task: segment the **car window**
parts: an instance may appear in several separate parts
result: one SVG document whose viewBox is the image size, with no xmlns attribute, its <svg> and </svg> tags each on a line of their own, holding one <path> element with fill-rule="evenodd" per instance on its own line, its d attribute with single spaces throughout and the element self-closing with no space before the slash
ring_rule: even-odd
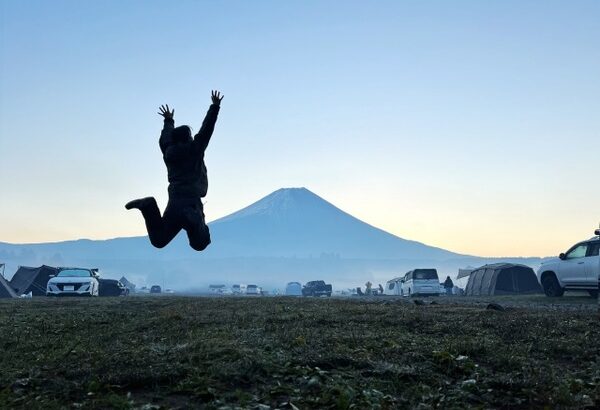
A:
<svg viewBox="0 0 600 410">
<path fill-rule="evenodd" d="M 566 259 L 573 259 L 585 257 L 587 252 L 588 244 L 580 244 L 575 247 L 566 254 Z"/>
<path fill-rule="evenodd" d="M 90 271 L 81 269 L 64 269 L 59 272 L 57 276 L 62 277 L 90 277 L 91 275 Z"/>
<path fill-rule="evenodd" d="M 434 269 L 423 269 L 414 272 L 414 279 L 433 279 L 437 280 L 438 278 L 437 271 Z"/>
<path fill-rule="evenodd" d="M 594 243 L 590 243 L 588 248 L 587 255 L 588 257 L 599 256 L 600 252 L 600 242 L 592 242 Z"/>
</svg>

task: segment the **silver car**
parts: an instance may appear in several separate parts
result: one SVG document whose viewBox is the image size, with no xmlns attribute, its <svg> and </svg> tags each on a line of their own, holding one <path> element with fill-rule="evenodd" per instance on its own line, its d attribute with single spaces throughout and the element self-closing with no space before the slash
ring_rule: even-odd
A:
<svg viewBox="0 0 600 410">
<path fill-rule="evenodd" d="M 46 293 L 47 296 L 98 296 L 99 282 L 96 273 L 90 269 L 76 268 L 60 268 L 58 274 L 48 281 Z"/>
</svg>

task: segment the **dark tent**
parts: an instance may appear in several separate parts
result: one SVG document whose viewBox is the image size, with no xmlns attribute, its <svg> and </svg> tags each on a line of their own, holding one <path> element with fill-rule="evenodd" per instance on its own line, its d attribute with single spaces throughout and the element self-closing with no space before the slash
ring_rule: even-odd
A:
<svg viewBox="0 0 600 410">
<path fill-rule="evenodd" d="M 17 297 L 17 295 L 10 286 L 9 282 L 2 276 L 0 274 L 0 299 L 3 298 L 13 298 Z"/>
<path fill-rule="evenodd" d="M 510 294 L 524 294 L 541 293 L 541 289 L 536 276 L 532 268 L 524 265 L 503 263 L 485 265 L 472 271 L 469 277 L 464 295 L 471 296 L 501 295 Z"/>
<path fill-rule="evenodd" d="M 50 266 L 43 265 L 37 268 L 31 267 L 27 267 L 21 266 L 13 276 L 10 282 L 10 285 L 17 295 L 27 294 L 31 291 L 33 296 L 46 296 L 46 287 L 51 275 L 55 275 L 58 273 L 58 269 Z"/>
</svg>

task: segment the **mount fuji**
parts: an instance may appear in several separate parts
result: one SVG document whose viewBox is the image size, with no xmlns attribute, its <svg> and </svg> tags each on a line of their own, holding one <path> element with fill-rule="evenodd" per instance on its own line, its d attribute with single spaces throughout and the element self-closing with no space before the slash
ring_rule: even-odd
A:
<svg viewBox="0 0 600 410">
<path fill-rule="evenodd" d="M 243 209 L 210 224 L 213 239 L 213 243 L 208 254 L 222 256 L 317 257 L 323 253 L 336 255 L 342 258 L 379 259 L 431 259 L 442 260 L 462 256 L 442 249 L 403 239 L 372 226 L 346 213 L 312 192 L 305 188 L 284 188 L 276 191 Z"/>
</svg>

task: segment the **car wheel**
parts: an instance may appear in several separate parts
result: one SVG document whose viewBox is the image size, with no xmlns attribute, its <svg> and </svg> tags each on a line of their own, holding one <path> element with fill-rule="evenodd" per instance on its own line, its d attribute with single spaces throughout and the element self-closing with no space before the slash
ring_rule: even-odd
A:
<svg viewBox="0 0 600 410">
<path fill-rule="evenodd" d="M 542 286 L 545 294 L 549 297 L 561 297 L 564 293 L 564 289 L 560 287 L 560 285 L 556 277 L 552 274 L 548 274 L 543 278 L 542 282 Z"/>
<path fill-rule="evenodd" d="M 590 290 L 588 291 L 590 295 L 592 298 L 596 298 L 597 300 L 599 292 L 598 290 Z"/>
</svg>

